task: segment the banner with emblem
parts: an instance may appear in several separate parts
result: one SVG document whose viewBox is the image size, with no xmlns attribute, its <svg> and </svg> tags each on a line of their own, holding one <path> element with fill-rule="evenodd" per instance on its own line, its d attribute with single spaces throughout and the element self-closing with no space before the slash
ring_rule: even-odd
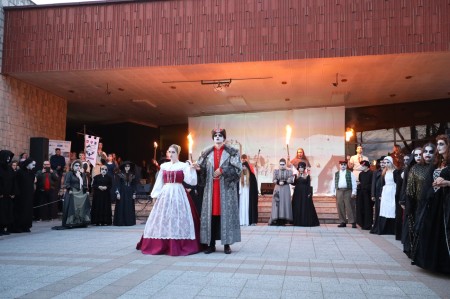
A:
<svg viewBox="0 0 450 299">
<path fill-rule="evenodd" d="M 100 137 L 98 137 L 90 135 L 85 135 L 85 140 L 84 149 L 86 157 L 86 160 L 90 162 L 92 166 L 93 165 L 96 165 L 97 154 Z"/>
</svg>

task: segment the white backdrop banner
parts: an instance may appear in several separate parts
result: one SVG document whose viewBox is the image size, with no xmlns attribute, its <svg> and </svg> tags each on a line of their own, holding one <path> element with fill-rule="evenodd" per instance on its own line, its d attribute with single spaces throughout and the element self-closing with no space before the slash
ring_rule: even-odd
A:
<svg viewBox="0 0 450 299">
<path fill-rule="evenodd" d="M 252 165 L 256 164 L 258 183 L 272 182 L 272 173 L 278 166 L 279 159 L 287 158 L 286 129 L 287 124 L 293 129 L 289 143 L 290 159 L 294 158 L 298 148 L 303 148 L 305 153 L 311 164 L 311 184 L 316 195 L 332 195 L 334 188 L 334 174 L 338 169 L 338 161 L 344 158 L 345 152 L 345 107 L 338 107 L 314 108 L 282 111 L 221 115 L 197 117 L 189 117 L 189 130 L 194 141 L 193 156 L 195 161 L 206 147 L 213 145 L 211 130 L 218 127 L 226 129 L 227 135 L 226 142 L 239 149 L 241 154 L 247 154 Z M 258 150 L 261 151 L 258 159 Z"/>
<path fill-rule="evenodd" d="M 97 154 L 99 139 L 100 141 L 100 137 L 90 136 L 92 135 L 85 135 L 85 147 L 84 145 L 85 150 L 86 160 L 90 162 L 91 164 L 92 165 L 96 165 Z"/>
</svg>

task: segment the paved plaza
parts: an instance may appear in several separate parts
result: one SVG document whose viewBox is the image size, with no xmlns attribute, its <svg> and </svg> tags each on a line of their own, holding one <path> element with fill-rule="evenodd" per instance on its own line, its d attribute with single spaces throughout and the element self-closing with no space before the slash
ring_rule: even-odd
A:
<svg viewBox="0 0 450 299">
<path fill-rule="evenodd" d="M 144 224 L 128 227 L 90 227 L 83 229 L 61 230 L 51 230 L 51 226 L 60 225 L 59 221 L 33 223 L 32 233 L 0 236 L 0 298 L 178 298 L 384 298 L 450 298 L 450 277 L 434 274 L 413 266 L 402 252 L 400 243 L 391 236 L 377 236 L 358 229 L 338 228 L 333 224 L 310 228 L 292 227 L 251 226 L 242 228 L 242 242 L 232 245 L 233 254 L 225 255 L 222 246 L 218 246 L 218 252 L 208 255 L 201 253 L 185 257 L 156 256 L 144 255 L 135 249 L 144 228 Z"/>
</svg>

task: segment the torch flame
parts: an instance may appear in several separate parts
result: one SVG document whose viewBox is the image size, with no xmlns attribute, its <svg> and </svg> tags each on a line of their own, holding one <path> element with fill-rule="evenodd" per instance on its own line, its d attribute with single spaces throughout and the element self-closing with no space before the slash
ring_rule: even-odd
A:
<svg viewBox="0 0 450 299">
<path fill-rule="evenodd" d="M 189 142 L 189 154 L 193 154 L 192 153 L 193 140 L 191 135 L 189 132 L 189 136 L 188 134 L 187 138 Z"/>
<path fill-rule="evenodd" d="M 289 145 L 290 137 L 291 137 L 292 129 L 290 125 L 287 125 L 286 128 L 286 144 Z"/>
<path fill-rule="evenodd" d="M 354 134 L 354 130 L 352 128 L 348 128 L 345 134 L 346 136 L 346 140 L 347 142 L 350 141 L 351 138 Z"/>
<path fill-rule="evenodd" d="M 156 149 L 158 146 L 157 142 L 154 142 L 154 148 Z"/>
</svg>

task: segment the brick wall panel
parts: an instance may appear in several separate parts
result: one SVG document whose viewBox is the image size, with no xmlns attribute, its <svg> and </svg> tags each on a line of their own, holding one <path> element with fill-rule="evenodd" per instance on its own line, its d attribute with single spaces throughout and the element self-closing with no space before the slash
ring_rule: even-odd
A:
<svg viewBox="0 0 450 299">
<path fill-rule="evenodd" d="M 423 51 L 448 51 L 450 40 L 450 6 L 447 0 L 358 1 L 354 0 L 319 1 L 299 0 L 286 1 L 270 0 L 220 0 L 161 1 L 88 4 L 56 7 L 6 8 L 5 30 L 4 73 L 13 72 L 113 68 L 241 61 L 275 60 L 364 55 L 390 54 Z"/>
</svg>

